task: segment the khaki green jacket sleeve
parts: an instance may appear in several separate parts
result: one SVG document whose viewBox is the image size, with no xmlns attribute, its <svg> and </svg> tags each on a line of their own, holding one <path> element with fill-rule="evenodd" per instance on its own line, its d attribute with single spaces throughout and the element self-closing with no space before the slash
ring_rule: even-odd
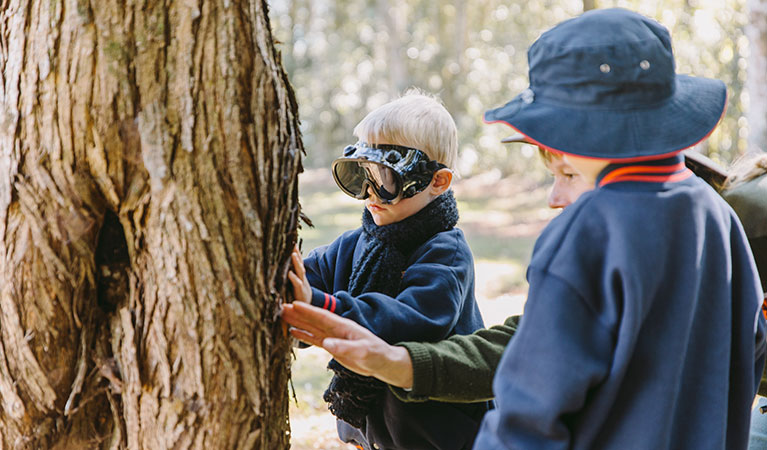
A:
<svg viewBox="0 0 767 450">
<path fill-rule="evenodd" d="M 421 343 L 407 342 L 396 344 L 407 349 L 413 362 L 414 375 L 412 391 L 391 387 L 396 396 L 404 401 L 419 401 L 434 400 L 450 402 L 476 402 L 493 398 L 492 383 L 494 374 L 505 348 L 518 326 L 520 316 L 511 316 L 501 325 L 479 330 L 470 335 L 455 335 L 445 340 L 434 343 Z"/>
</svg>

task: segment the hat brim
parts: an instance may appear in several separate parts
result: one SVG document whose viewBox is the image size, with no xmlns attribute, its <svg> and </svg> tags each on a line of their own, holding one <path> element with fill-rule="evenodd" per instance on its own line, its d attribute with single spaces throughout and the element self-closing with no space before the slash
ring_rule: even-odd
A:
<svg viewBox="0 0 767 450">
<path fill-rule="evenodd" d="M 713 187 L 718 190 L 722 187 L 728 175 L 726 170 L 718 164 L 706 156 L 691 149 L 682 150 L 686 167 Z M 500 140 L 503 143 L 526 143 L 536 145 L 528 137 L 520 133 L 516 133 Z"/>
<path fill-rule="evenodd" d="M 484 116 L 485 123 L 505 123 L 526 137 L 528 141 L 555 152 L 595 158 L 626 161 L 651 159 L 674 154 L 691 147 L 703 140 L 712 132 L 724 114 L 727 98 L 727 92 L 724 83 L 718 80 L 680 75 L 676 75 L 674 94 L 662 102 L 650 107 L 634 108 L 583 108 L 576 105 L 552 103 L 537 98 L 533 100 L 520 94 L 503 106 L 486 112 Z"/>
</svg>

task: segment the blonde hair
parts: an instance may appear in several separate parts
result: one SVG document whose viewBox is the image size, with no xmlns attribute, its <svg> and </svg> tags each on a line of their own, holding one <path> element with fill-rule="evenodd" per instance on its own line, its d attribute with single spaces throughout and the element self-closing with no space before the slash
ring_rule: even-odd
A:
<svg viewBox="0 0 767 450">
<path fill-rule="evenodd" d="M 543 160 L 545 164 L 549 164 L 555 159 L 561 159 L 561 155 L 558 154 L 547 150 L 542 147 L 539 146 L 538 149 L 539 155 Z"/>
<path fill-rule="evenodd" d="M 723 184 L 722 190 L 729 190 L 760 176 L 767 173 L 767 155 L 759 155 L 757 156 L 746 157 L 737 161 L 732 167 L 726 179 Z"/>
<path fill-rule="evenodd" d="M 432 159 L 445 165 L 452 170 L 456 170 L 458 145 L 457 128 L 453 118 L 438 98 L 416 89 L 410 89 L 402 96 L 371 111 L 354 129 L 353 134 L 359 139 L 372 144 L 389 144 L 406 146 L 422 150 Z"/>
</svg>

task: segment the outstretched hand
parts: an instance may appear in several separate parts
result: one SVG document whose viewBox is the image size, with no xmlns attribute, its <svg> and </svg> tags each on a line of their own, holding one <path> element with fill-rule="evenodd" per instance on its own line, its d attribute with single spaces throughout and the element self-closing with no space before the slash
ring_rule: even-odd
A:
<svg viewBox="0 0 767 450">
<path fill-rule="evenodd" d="M 357 323 L 320 308 L 297 302 L 283 305 L 282 317 L 284 321 L 293 326 L 290 331 L 293 336 L 306 343 L 321 347 L 333 355 L 336 360 L 348 369 L 365 376 L 372 376 L 391 385 L 407 389 L 411 388 L 413 383 L 413 372 L 412 361 L 406 348 L 390 345 Z"/>
</svg>

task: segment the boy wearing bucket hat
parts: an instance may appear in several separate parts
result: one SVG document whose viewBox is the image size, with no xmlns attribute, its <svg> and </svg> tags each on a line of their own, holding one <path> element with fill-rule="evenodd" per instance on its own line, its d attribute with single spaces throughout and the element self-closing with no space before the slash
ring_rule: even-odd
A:
<svg viewBox="0 0 767 450">
<path fill-rule="evenodd" d="M 406 387 L 407 391 L 400 389 L 393 390 L 399 397 L 408 401 L 422 401 L 429 398 L 445 401 L 475 401 L 492 397 L 491 380 L 505 347 L 518 327 L 519 316 L 510 317 L 504 323 L 468 336 L 455 336 L 437 343 L 406 342 L 397 344 L 407 349 L 404 355 L 398 356 L 397 347 L 388 345 L 348 321 L 323 314 L 319 310 L 293 309 L 290 304 L 283 317 L 294 326 L 311 331 L 311 336 L 293 328 L 293 333 L 309 342 L 323 346 L 354 370 L 381 378 L 393 386 Z M 767 273 L 767 200 L 767 156 L 763 156 L 751 164 L 739 165 L 729 177 L 723 169 L 701 155 L 685 151 L 686 166 L 716 189 L 724 188 L 722 195 L 731 204 L 742 221 L 760 273 Z M 561 156 L 542 150 L 540 155 L 556 179 L 549 198 L 550 207 L 561 203 L 565 206 L 591 188 L 584 186 L 581 180 L 570 180 L 574 170 L 563 161 Z M 752 415 L 749 450 L 763 449 L 767 440 L 767 416 L 758 408 Z M 521 135 L 516 135 L 502 142 L 529 142 Z M 767 384 L 763 379 L 759 392 L 767 392 Z M 762 287 L 767 293 L 767 278 L 762 276 Z M 759 408 L 767 404 L 760 396 Z M 343 347 L 337 344 L 343 339 Z M 347 359 L 354 354 L 354 360 Z"/>
<path fill-rule="evenodd" d="M 484 326 L 474 295 L 474 272 L 471 252 L 461 230 L 455 227 L 458 217 L 456 202 L 450 187 L 457 151 L 457 129 L 448 111 L 434 98 L 418 93 L 410 93 L 372 111 L 355 128 L 354 133 L 361 141 L 347 147 L 332 166 L 333 177 L 343 192 L 366 202 L 361 228 L 346 232 L 329 245 L 316 249 L 303 261 L 297 249 L 293 255 L 293 269 L 289 274 L 297 300 L 307 302 L 353 320 L 388 342 L 404 340 L 440 340 L 456 334 L 469 334 Z M 324 396 L 337 420 L 339 438 L 364 449 L 470 449 L 484 414 L 490 406 L 488 402 L 454 403 L 429 402 L 416 404 L 402 402 L 379 380 L 354 374 L 333 360 L 330 365 L 335 374 Z"/>
<path fill-rule="evenodd" d="M 686 169 L 680 152 L 709 136 L 725 110 L 726 92 L 722 82 L 675 74 L 669 34 L 659 23 L 624 9 L 594 10 L 560 24 L 542 35 L 529 49 L 530 87 L 504 106 L 484 114 L 488 123 L 505 123 L 542 147 L 560 154 L 596 186 L 554 219 L 538 238 L 528 271 L 529 291 L 523 318 L 498 367 L 493 386 L 498 407 L 486 415 L 474 448 L 672 449 L 677 448 L 746 448 L 751 405 L 765 359 L 764 319 L 760 312 L 762 293 L 751 252 L 738 218 L 716 192 Z"/>
</svg>

